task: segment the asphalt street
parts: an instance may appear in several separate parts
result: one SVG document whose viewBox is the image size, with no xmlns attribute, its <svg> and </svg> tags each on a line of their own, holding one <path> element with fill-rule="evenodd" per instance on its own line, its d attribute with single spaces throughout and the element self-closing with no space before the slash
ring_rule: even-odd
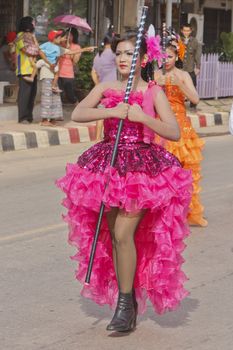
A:
<svg viewBox="0 0 233 350">
<path fill-rule="evenodd" d="M 75 264 L 68 257 L 74 253 L 74 249 L 67 244 L 67 228 L 61 219 L 61 214 L 64 209 L 59 205 L 63 196 L 54 185 L 55 179 L 63 175 L 66 162 L 76 162 L 77 157 L 89 144 L 80 144 L 22 151 L 8 152 L 0 154 L 0 267 L 0 279 L 1 283 L 0 294 L 0 349 L 5 350 L 119 350 L 232 350 L 233 338 L 233 233 L 233 136 L 207 137 L 203 165 L 202 198 L 209 224 L 207 228 L 192 228 L 190 237 L 186 240 L 187 246 L 184 256 L 186 260 L 184 270 L 190 279 L 185 286 L 192 292 L 177 311 L 161 316 L 156 315 L 149 304 L 146 314 L 139 317 L 137 330 L 129 335 L 112 335 L 106 332 L 105 328 L 112 315 L 112 311 L 107 307 L 100 307 L 80 296 L 80 285 L 74 278 Z"/>
</svg>

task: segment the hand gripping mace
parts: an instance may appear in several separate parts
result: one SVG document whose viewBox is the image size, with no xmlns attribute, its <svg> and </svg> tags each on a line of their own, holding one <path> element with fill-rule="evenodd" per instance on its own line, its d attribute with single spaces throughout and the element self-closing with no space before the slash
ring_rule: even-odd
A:
<svg viewBox="0 0 233 350">
<path fill-rule="evenodd" d="M 137 36 L 134 53 L 132 58 L 132 62 L 130 71 L 126 88 L 124 99 L 124 103 L 128 103 L 130 92 L 132 88 L 133 81 L 137 60 L 139 53 L 146 18 L 148 9 L 145 5 L 142 9 L 142 13 L 138 30 Z M 91 275 L 96 248 L 97 243 L 104 211 L 105 206 L 102 200 L 99 215 L 93 242 L 91 250 L 89 262 L 85 282 L 87 284 L 89 284 Z M 123 125 L 124 121 L 120 120 L 118 127 L 116 138 L 113 150 L 110 166 L 114 167 L 117 155 L 118 146 Z"/>
</svg>

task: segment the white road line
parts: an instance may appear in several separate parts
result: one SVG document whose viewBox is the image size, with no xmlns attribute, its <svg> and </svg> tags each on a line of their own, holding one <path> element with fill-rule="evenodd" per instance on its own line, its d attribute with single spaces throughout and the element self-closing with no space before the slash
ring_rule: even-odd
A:
<svg viewBox="0 0 233 350">
<path fill-rule="evenodd" d="M 65 223 L 59 223 L 61 224 L 57 224 L 41 227 L 36 229 L 30 230 L 16 234 L 12 235 L 9 235 L 4 237 L 0 237 L 0 242 L 3 242 L 12 241 L 16 239 L 22 238 L 33 235 L 39 233 L 44 233 L 67 226 L 67 224 Z"/>
</svg>

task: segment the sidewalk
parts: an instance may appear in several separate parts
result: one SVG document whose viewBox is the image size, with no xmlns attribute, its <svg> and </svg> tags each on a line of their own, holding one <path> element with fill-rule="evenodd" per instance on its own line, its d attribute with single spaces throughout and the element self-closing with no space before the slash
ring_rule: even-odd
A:
<svg viewBox="0 0 233 350">
<path fill-rule="evenodd" d="M 63 145 L 72 143 L 87 142 L 94 141 L 96 129 L 94 122 L 86 123 L 75 123 L 70 120 L 71 113 L 74 107 L 65 105 L 64 108 L 64 121 L 58 123 L 58 127 L 43 127 L 39 125 L 40 119 L 39 114 L 39 104 L 36 105 L 34 111 L 34 123 L 26 125 L 17 123 L 17 109 L 16 105 L 9 104 L 5 104 L 0 107 L 0 151 L 20 150 L 32 148 L 53 146 L 54 145 Z M 198 105 L 196 113 L 191 112 L 187 107 L 187 112 L 193 126 L 200 136 L 208 136 L 228 133 L 229 112 L 233 102 L 233 98 L 225 98 L 217 100 L 201 100 Z"/>
</svg>

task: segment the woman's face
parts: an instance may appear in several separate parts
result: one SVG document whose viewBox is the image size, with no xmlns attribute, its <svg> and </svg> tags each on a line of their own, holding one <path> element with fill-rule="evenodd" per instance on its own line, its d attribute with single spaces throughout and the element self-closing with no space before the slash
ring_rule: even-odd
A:
<svg viewBox="0 0 233 350">
<path fill-rule="evenodd" d="M 166 70 L 168 70 L 168 71 L 172 69 L 175 65 L 176 60 L 177 56 L 175 52 L 173 52 L 175 51 L 169 48 L 167 48 L 166 51 L 167 56 L 166 61 Z"/>
<path fill-rule="evenodd" d="M 126 76 L 129 75 L 132 61 L 132 59 L 135 47 L 133 43 L 130 41 L 122 41 L 124 42 L 120 42 L 117 46 L 116 53 L 116 60 L 117 68 L 119 72 L 122 76 Z M 136 74 L 140 69 L 140 59 L 138 59 L 135 72 Z"/>
<path fill-rule="evenodd" d="M 64 37 L 60 35 L 58 36 L 54 39 L 54 44 L 60 45 L 65 47 L 66 45 L 65 46 L 66 42 L 66 37 Z"/>
</svg>

